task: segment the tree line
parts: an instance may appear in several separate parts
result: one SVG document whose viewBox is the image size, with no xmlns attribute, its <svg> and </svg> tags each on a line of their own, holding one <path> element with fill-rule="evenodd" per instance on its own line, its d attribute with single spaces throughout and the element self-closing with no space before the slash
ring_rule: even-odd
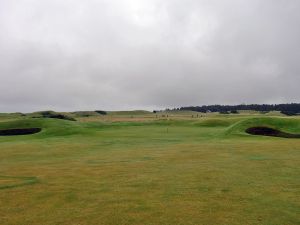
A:
<svg viewBox="0 0 300 225">
<path fill-rule="evenodd" d="M 262 112 L 277 111 L 279 111 L 287 115 L 296 115 L 300 113 L 300 103 L 289 103 L 287 104 L 251 104 L 229 105 L 214 105 L 192 106 L 176 108 L 174 109 L 176 110 L 187 110 L 206 113 L 207 112 L 218 112 L 222 113 L 227 112 L 236 112 L 240 110 L 250 110 Z"/>
</svg>

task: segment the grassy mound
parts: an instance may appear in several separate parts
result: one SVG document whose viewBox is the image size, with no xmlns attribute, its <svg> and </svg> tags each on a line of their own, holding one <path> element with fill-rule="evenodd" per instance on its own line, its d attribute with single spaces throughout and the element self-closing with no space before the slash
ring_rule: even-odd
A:
<svg viewBox="0 0 300 225">
<path fill-rule="evenodd" d="M 210 127 L 225 126 L 229 126 L 230 124 L 230 122 L 225 120 L 219 119 L 210 119 L 206 120 L 202 121 L 204 122 L 198 123 L 202 126 Z"/>
<path fill-rule="evenodd" d="M 206 127 L 225 127 L 229 126 L 233 123 L 236 122 L 229 119 L 220 119 L 214 118 L 212 119 L 207 119 L 194 123 L 194 125 Z"/>
<path fill-rule="evenodd" d="M 42 112 L 38 112 L 32 113 L 33 118 L 50 118 L 66 120 L 73 121 L 77 121 L 74 118 L 69 115 L 63 114 L 65 113 L 60 113 L 52 111 L 40 111 Z"/>
<path fill-rule="evenodd" d="M 77 111 L 70 113 L 76 117 L 89 117 L 96 116 L 105 115 L 100 113 L 99 113 L 96 111 Z M 100 110 L 99 112 L 101 112 Z"/>
<path fill-rule="evenodd" d="M 13 132 L 18 131 L 25 132 L 33 128 L 39 128 L 44 132 L 35 133 L 37 134 L 33 136 L 29 135 L 24 135 L 24 138 L 43 138 L 50 137 L 65 136 L 79 134 L 83 134 L 91 132 L 87 129 L 84 129 L 84 127 L 81 123 L 64 120 L 58 120 L 46 118 L 27 118 L 23 119 L 19 119 L 1 122 L 0 123 L 0 130 L 4 131 L 5 130 L 11 130 L 9 132 Z M 8 136 L 7 136 L 7 138 L 13 138 Z M 5 138 L 4 136 L 0 138 Z"/>
<path fill-rule="evenodd" d="M 234 124 L 227 129 L 226 132 L 227 135 L 249 135 L 249 131 L 248 133 L 246 129 L 252 128 L 255 130 L 258 130 L 253 128 L 263 127 L 270 129 L 276 130 L 276 132 L 274 130 L 274 135 L 267 135 L 270 136 L 275 136 L 275 133 L 282 133 L 280 134 L 287 133 L 300 133 L 300 119 L 290 118 L 268 117 L 262 117 L 260 118 L 253 118 L 242 120 Z M 263 131 L 256 131 L 259 133 L 263 133 Z M 273 133 L 269 130 L 265 132 L 268 132 Z"/>
</svg>

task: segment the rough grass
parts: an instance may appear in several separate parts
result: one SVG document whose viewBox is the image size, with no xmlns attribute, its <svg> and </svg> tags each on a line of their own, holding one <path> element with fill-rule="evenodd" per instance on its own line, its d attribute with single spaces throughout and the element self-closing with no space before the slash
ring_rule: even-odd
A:
<svg viewBox="0 0 300 225">
<path fill-rule="evenodd" d="M 195 125 L 197 125 L 207 127 L 217 127 L 221 126 L 222 127 L 226 127 L 232 124 L 232 123 L 233 122 L 228 119 L 221 119 L 215 118 L 213 119 L 205 119 L 195 123 Z"/>
<path fill-rule="evenodd" d="M 136 110 L 132 111 L 110 111 L 106 112 L 109 114 L 107 115 L 120 116 L 130 116 L 145 115 L 151 115 L 152 113 L 153 112 L 142 110 Z"/>
<path fill-rule="evenodd" d="M 261 225 L 292 225 L 299 224 L 300 202 L 300 167 L 300 140 L 269 137 L 252 136 L 245 133 L 245 127 L 261 124 L 279 128 L 284 131 L 296 133 L 300 133 L 299 118 L 288 119 L 279 117 L 258 117 L 250 115 L 223 115 L 210 118 L 195 118 L 188 120 L 179 118 L 134 122 L 129 121 L 117 122 L 104 121 L 86 122 L 75 122 L 53 119 L 23 119 L 15 117 L 0 123 L 0 128 L 31 127 L 42 127 L 43 131 L 35 135 L 12 137 L 0 137 L 0 224 L 8 225 L 99 224 L 111 225 L 140 224 L 146 225 L 161 224 L 167 225 L 174 224 L 238 225 L 242 224 Z M 212 119 L 207 126 L 198 125 L 208 119 Z"/>
</svg>

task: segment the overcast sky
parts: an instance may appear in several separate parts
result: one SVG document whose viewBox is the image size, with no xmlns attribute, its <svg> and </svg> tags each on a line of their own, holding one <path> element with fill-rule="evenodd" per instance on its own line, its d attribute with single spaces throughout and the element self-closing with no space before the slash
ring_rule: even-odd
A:
<svg viewBox="0 0 300 225">
<path fill-rule="evenodd" d="M 0 112 L 21 111 L 25 112 L 51 109 L 59 111 L 86 110 L 102 109 L 107 110 L 146 109 L 157 109 L 169 107 L 209 104 L 271 103 L 300 102 L 300 0 L 131 0 L 0 0 Z"/>
</svg>

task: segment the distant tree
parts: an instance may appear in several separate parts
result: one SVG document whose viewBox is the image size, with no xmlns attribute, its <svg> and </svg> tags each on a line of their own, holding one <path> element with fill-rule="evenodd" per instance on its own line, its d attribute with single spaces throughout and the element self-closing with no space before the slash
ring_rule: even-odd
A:
<svg viewBox="0 0 300 225">
<path fill-rule="evenodd" d="M 201 112 L 205 113 L 208 112 L 222 112 L 227 111 L 250 110 L 262 112 L 277 111 L 300 113 L 300 104 L 298 103 L 292 103 L 288 104 L 260 104 L 262 105 L 257 104 L 253 104 L 245 105 L 247 104 L 233 105 L 211 105 L 195 106 L 181 107 L 180 110 L 187 110 Z"/>
<path fill-rule="evenodd" d="M 99 110 L 94 111 L 97 112 L 99 114 L 103 115 L 107 115 L 107 112 L 105 111 Z"/>
</svg>

